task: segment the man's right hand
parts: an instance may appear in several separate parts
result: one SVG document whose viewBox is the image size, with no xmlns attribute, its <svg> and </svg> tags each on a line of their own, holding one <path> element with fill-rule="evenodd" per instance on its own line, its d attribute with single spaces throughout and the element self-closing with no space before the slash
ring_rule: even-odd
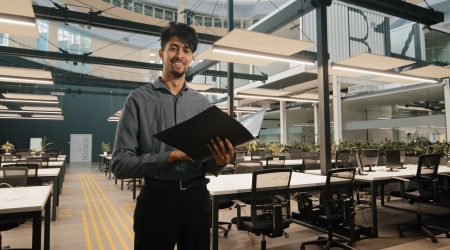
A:
<svg viewBox="0 0 450 250">
<path fill-rule="evenodd" d="M 179 150 L 173 150 L 175 151 L 170 151 L 167 158 L 167 162 L 170 163 L 177 160 L 183 160 L 188 161 L 193 160 L 190 157 L 183 152 Z"/>
</svg>

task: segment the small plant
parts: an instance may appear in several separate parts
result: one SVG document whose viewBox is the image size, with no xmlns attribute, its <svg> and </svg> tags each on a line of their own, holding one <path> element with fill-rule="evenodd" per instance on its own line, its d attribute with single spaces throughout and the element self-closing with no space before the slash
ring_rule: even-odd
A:
<svg viewBox="0 0 450 250">
<path fill-rule="evenodd" d="M 48 146 L 54 144 L 54 142 L 49 142 L 47 137 L 45 135 L 43 139 L 42 138 L 41 147 L 41 152 L 45 152 L 48 148 Z"/>
<path fill-rule="evenodd" d="M 102 142 L 101 147 L 103 152 L 109 152 L 110 150 L 110 143 L 108 143 Z"/>
<path fill-rule="evenodd" d="M 1 146 L 1 147 L 5 152 L 6 153 L 11 153 L 14 148 L 14 145 L 7 140 L 6 143 Z"/>
</svg>

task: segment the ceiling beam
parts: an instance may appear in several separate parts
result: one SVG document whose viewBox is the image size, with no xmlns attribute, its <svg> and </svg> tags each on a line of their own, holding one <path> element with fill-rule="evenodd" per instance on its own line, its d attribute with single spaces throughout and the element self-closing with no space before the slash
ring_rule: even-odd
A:
<svg viewBox="0 0 450 250">
<path fill-rule="evenodd" d="M 315 8 L 313 5 L 314 0 L 290 0 L 275 11 L 269 14 L 256 23 L 247 29 L 252 31 L 264 33 L 272 33 L 278 29 L 282 27 L 287 23 L 292 21 L 310 12 Z M 211 67 L 217 63 L 217 61 L 205 60 L 204 61 L 191 68 L 186 74 L 187 78 L 191 78 L 200 73 Z"/>
<path fill-rule="evenodd" d="M 66 9 L 59 9 L 42 6 L 33 5 L 33 7 L 36 18 L 51 20 L 66 23 L 74 23 L 103 28 L 123 31 L 133 33 L 155 36 L 159 37 L 163 27 L 158 25 L 153 25 L 137 22 L 113 18 L 97 15 L 93 13 L 86 13 L 74 11 Z M 211 44 L 221 38 L 219 36 L 198 32 L 198 36 L 201 43 Z"/>
<path fill-rule="evenodd" d="M 133 61 L 129 60 L 115 59 L 108 58 L 74 54 L 70 53 L 66 53 L 28 49 L 12 47 L 0 46 L 0 55 L 18 56 L 64 61 L 77 62 L 82 63 L 104 65 L 121 67 L 130 68 L 134 68 L 150 70 L 155 70 L 162 71 L 162 64 L 149 63 Z M 267 80 L 267 75 L 256 75 L 241 73 L 235 73 L 235 78 L 249 80 L 259 81 L 263 81 Z M 224 71 L 208 70 L 201 74 L 205 75 L 222 77 L 226 77 L 227 72 Z"/>
<path fill-rule="evenodd" d="M 397 17 L 415 22 L 420 23 L 427 25 L 433 25 L 444 21 L 444 13 L 426 8 L 421 7 L 411 3 L 400 0 L 339 0 L 342 2 L 362 7 L 380 12 Z"/>
</svg>

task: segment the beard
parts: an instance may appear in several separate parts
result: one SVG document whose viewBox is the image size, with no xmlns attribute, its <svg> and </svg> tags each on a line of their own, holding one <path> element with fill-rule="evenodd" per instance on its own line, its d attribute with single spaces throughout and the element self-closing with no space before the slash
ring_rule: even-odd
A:
<svg viewBox="0 0 450 250">
<path fill-rule="evenodd" d="M 172 69 L 169 70 L 170 75 L 171 75 L 175 78 L 179 78 L 183 76 L 184 76 L 187 71 L 187 69 L 182 71 L 179 71 Z"/>
</svg>

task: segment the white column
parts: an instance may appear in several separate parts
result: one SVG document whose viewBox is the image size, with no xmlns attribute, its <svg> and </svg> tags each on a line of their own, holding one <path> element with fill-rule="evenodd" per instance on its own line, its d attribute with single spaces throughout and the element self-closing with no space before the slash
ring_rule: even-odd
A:
<svg viewBox="0 0 450 250">
<path fill-rule="evenodd" d="M 334 134 L 334 142 L 337 146 L 338 145 L 342 139 L 342 120 L 341 115 L 342 117 L 341 108 L 341 99 L 340 82 L 340 78 L 338 78 L 334 73 L 333 75 L 333 118 L 334 124 L 333 128 Z"/>
<path fill-rule="evenodd" d="M 184 23 L 185 21 L 185 13 L 183 12 L 185 9 L 185 0 L 180 0 L 178 1 L 177 16 L 177 22 L 181 22 Z"/>
<path fill-rule="evenodd" d="M 450 93 L 449 78 L 443 80 L 444 86 L 444 93 L 445 109 L 445 113 L 446 131 L 446 139 L 448 143 L 450 140 Z"/>
<path fill-rule="evenodd" d="M 287 129 L 286 122 L 287 124 L 286 109 L 286 102 L 284 101 L 280 101 L 280 144 L 286 145 L 285 144 L 287 143 Z"/>
<path fill-rule="evenodd" d="M 319 142 L 319 136 L 318 119 L 318 104 L 316 103 L 313 104 L 314 112 L 314 132 L 315 144 L 318 144 Z"/>
</svg>

